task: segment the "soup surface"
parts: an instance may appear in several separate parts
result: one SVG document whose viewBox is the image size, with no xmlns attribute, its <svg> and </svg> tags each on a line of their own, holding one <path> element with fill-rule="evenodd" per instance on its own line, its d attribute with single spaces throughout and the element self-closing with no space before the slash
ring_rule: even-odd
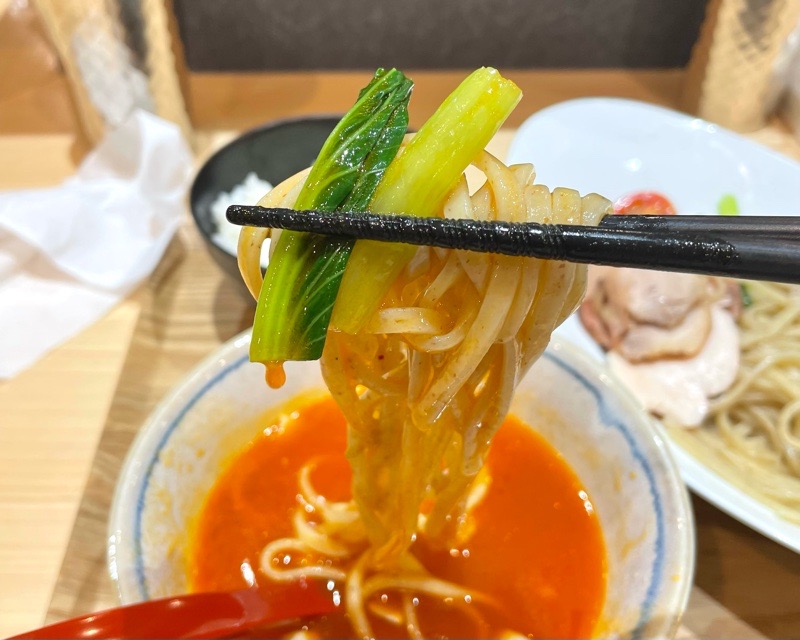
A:
<svg viewBox="0 0 800 640">
<path fill-rule="evenodd" d="M 488 596 L 496 603 L 492 608 L 473 603 L 478 616 L 455 614 L 450 603 L 430 597 L 415 598 L 421 628 L 427 637 L 496 637 L 509 630 L 532 637 L 569 638 L 590 636 L 601 612 L 605 591 L 605 552 L 599 523 L 590 501 L 577 476 L 555 450 L 534 431 L 514 417 L 508 417 L 495 437 L 484 469 L 487 491 L 470 512 L 469 537 L 463 544 L 443 548 L 420 535 L 411 550 L 432 574 Z M 312 459 L 317 461 L 311 478 L 318 491 L 330 500 L 347 500 L 350 496 L 350 472 L 346 457 L 346 423 L 339 409 L 329 397 L 290 406 L 283 415 L 266 417 L 260 422 L 261 434 L 225 468 L 207 498 L 196 523 L 187 570 L 192 591 L 234 590 L 254 583 L 265 592 L 278 588 L 259 570 L 259 558 L 264 545 L 276 539 L 293 535 L 292 516 L 298 505 L 298 471 Z M 342 637 L 352 633 L 343 611 L 310 624 L 314 634 Z M 379 621 L 373 626 L 377 635 L 396 637 L 405 635 L 405 630 Z M 397 606 L 398 594 L 385 594 L 380 604 Z M 319 584 L 333 595 L 340 586 Z"/>
</svg>

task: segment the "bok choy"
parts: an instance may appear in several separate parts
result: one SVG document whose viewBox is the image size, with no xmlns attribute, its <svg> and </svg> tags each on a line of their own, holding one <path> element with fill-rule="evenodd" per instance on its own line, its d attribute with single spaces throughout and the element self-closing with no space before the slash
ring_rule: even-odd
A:
<svg viewBox="0 0 800 640">
<path fill-rule="evenodd" d="M 388 168 L 370 204 L 370 210 L 377 213 L 401 213 L 425 217 L 438 215 L 445 199 L 467 167 L 485 147 L 520 100 L 522 92 L 514 83 L 502 77 L 496 69 L 480 68 L 468 76 L 442 104 Z M 416 251 L 414 246 L 361 240 L 357 242 L 347 265 L 335 306 L 332 321 L 333 328 L 350 333 L 357 333 L 373 314 L 397 277 Z"/>
<path fill-rule="evenodd" d="M 353 241 L 299 232 L 284 232 L 280 236 L 270 261 L 260 293 L 254 323 L 250 353 L 250 360 L 268 363 L 289 360 L 306 360 L 320 358 L 331 314 Z M 323 146 L 294 205 L 298 209 L 362 211 L 366 209 L 387 167 L 397 153 L 408 127 L 407 105 L 413 83 L 399 71 L 379 69 L 372 80 L 361 92 L 357 101 L 336 127 Z"/>
</svg>

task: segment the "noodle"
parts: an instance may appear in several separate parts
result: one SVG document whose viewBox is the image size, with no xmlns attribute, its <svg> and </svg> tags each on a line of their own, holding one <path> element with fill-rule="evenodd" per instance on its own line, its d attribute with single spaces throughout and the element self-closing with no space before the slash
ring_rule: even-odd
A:
<svg viewBox="0 0 800 640">
<path fill-rule="evenodd" d="M 302 501 L 294 516 L 294 537 L 270 542 L 261 555 L 261 568 L 271 579 L 285 581 L 302 575 L 345 583 L 344 599 L 349 620 L 360 637 L 372 637 L 371 615 L 401 627 L 414 639 L 425 635 L 415 610 L 416 596 L 427 595 L 442 599 L 481 626 L 480 607 L 494 606 L 486 594 L 476 593 L 430 575 L 409 550 L 418 532 L 443 544 L 470 536 L 465 513 L 485 495 L 485 480 L 479 473 L 492 438 L 506 416 L 516 384 L 545 348 L 552 332 L 579 304 L 586 285 L 586 268 L 565 263 L 421 247 L 400 276 L 365 330 L 356 335 L 329 332 L 321 363 L 325 381 L 348 421 L 348 456 L 353 472 L 353 503 L 329 503 L 312 488 L 309 466 L 299 476 Z M 445 217 L 595 225 L 609 210 L 610 202 L 593 194 L 582 199 L 575 191 L 533 185 L 534 173 L 531 165 L 506 166 L 485 151 L 474 161 L 487 180 L 472 196 L 463 177 L 451 193 L 442 210 Z M 256 242 L 250 241 L 253 232 L 243 231 L 241 262 L 255 285 Z M 294 189 L 280 186 L 271 204 L 291 206 Z M 400 606 L 388 607 L 378 596 L 396 592 Z M 290 552 L 303 557 L 300 567 Z M 423 516 L 422 503 L 431 505 Z"/>
<path fill-rule="evenodd" d="M 271 236 L 273 242 L 271 249 L 277 244 L 278 231 L 257 227 L 243 227 L 240 235 L 237 252 L 239 269 L 247 287 L 254 299 L 258 299 L 263 279 L 261 268 L 261 248 L 266 238 Z M 305 181 L 310 169 L 306 169 L 292 176 L 266 194 L 257 204 L 263 207 L 277 207 L 288 206 L 294 203 Z"/>
<path fill-rule="evenodd" d="M 744 309 L 740 322 L 741 354 L 740 368 L 733 386 L 712 402 L 708 417 L 701 428 L 692 430 L 673 428 L 672 435 L 683 446 L 730 481 L 769 506 L 789 521 L 800 523 L 800 289 L 791 285 L 748 281 L 747 287 L 752 303 Z"/>
</svg>

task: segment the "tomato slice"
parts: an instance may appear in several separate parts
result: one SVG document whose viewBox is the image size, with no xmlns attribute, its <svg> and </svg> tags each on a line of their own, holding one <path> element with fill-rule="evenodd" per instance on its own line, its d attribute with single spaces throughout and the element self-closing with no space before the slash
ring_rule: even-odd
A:
<svg viewBox="0 0 800 640">
<path fill-rule="evenodd" d="M 640 214 L 663 215 L 672 215 L 676 214 L 675 208 L 669 200 L 664 196 L 656 192 L 643 191 L 626 195 L 618 199 L 614 206 L 615 213 L 620 214 Z"/>
</svg>

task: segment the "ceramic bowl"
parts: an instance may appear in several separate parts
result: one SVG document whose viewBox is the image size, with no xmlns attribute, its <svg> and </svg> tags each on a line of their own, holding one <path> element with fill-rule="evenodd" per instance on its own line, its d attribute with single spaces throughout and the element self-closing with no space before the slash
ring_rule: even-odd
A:
<svg viewBox="0 0 800 640">
<path fill-rule="evenodd" d="M 236 255 L 211 240 L 216 228 L 210 207 L 220 193 L 229 192 L 253 171 L 260 178 L 275 186 L 292 175 L 308 167 L 313 163 L 326 139 L 340 120 L 340 116 L 318 116 L 285 120 L 269 123 L 244 133 L 219 149 L 204 162 L 198 171 L 192 184 L 189 197 L 191 213 L 213 259 L 245 291 L 238 269 Z"/>
<path fill-rule="evenodd" d="M 626 637 L 671 637 L 676 631 L 692 585 L 694 562 L 694 528 L 687 493 L 666 445 L 664 433 L 648 419 L 624 389 L 598 365 L 564 342 L 555 340 L 519 385 L 511 411 L 546 437 L 557 448 L 582 480 L 599 516 L 606 543 L 608 562 L 607 596 L 597 635 Z M 110 521 L 109 567 L 123 604 L 187 591 L 185 556 L 191 524 L 225 462 L 257 434 L 254 417 L 302 392 L 325 391 L 317 362 L 288 363 L 286 387 L 274 392 L 265 388 L 263 366 L 248 363 L 249 334 L 241 334 L 206 360 L 166 397 L 141 430 L 126 459 L 115 494 Z"/>
</svg>

